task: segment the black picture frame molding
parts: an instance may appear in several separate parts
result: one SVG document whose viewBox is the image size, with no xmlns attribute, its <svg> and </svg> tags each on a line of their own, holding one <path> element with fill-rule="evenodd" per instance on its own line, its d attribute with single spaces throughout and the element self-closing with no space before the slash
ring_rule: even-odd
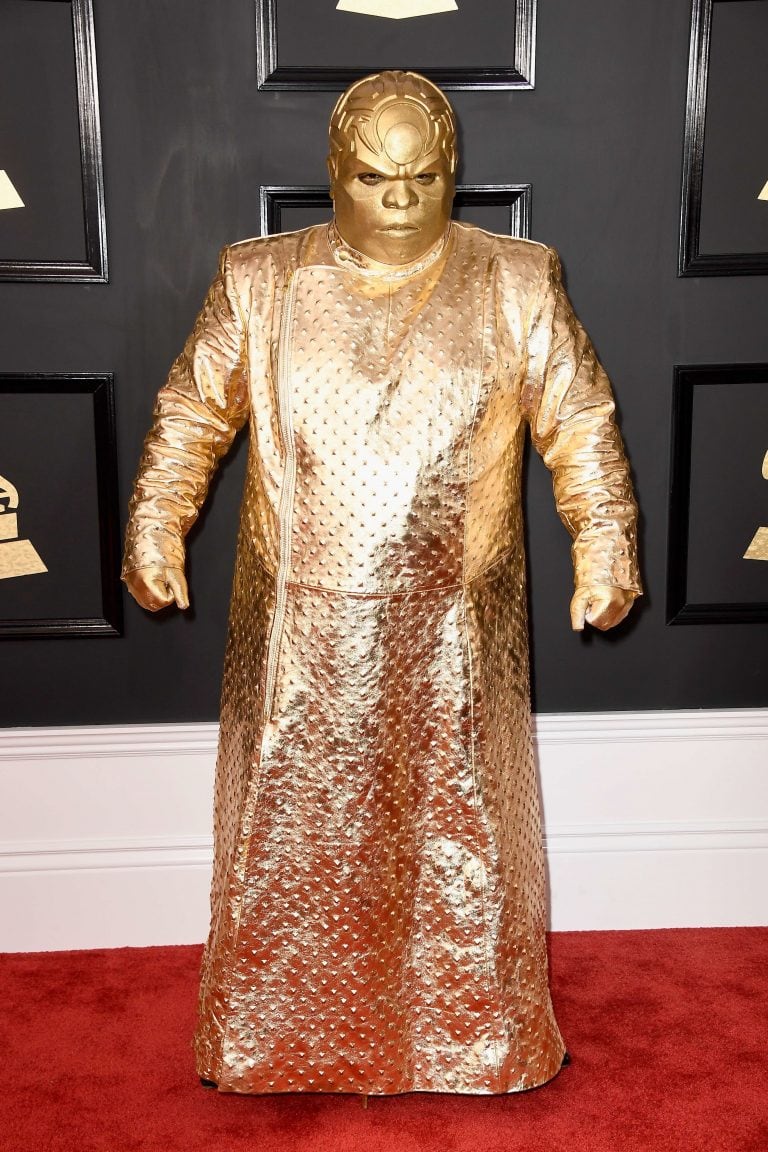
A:
<svg viewBox="0 0 768 1152">
<path fill-rule="evenodd" d="M 99 557 L 101 581 L 101 614 L 90 617 L 67 617 L 11 620 L 0 617 L 0 638 L 31 639 L 62 637 L 120 637 L 123 633 L 123 608 L 119 577 L 121 549 L 119 517 L 116 427 L 114 393 L 114 377 L 112 373 L 84 374 L 17 373 L 0 375 L 0 393 L 77 393 L 91 395 L 93 403 L 93 421 L 99 530 Z"/>
<path fill-rule="evenodd" d="M 532 185 L 528 183 L 504 184 L 464 184 L 456 186 L 455 207 L 471 205 L 506 207 L 509 212 L 509 235 L 521 238 L 530 238 L 532 200 Z M 290 206 L 328 207 L 329 219 L 332 212 L 332 203 L 327 185 L 262 185 L 259 192 L 260 230 L 262 236 L 272 235 L 282 231 L 281 218 L 283 208 Z"/>
<path fill-rule="evenodd" d="M 0 260 L 0 282 L 55 282 L 108 283 L 108 269 L 105 198 L 93 9 L 92 0 L 56 0 L 71 6 L 74 57 L 75 61 L 83 200 L 83 216 L 86 256 L 85 261 L 51 261 Z"/>
<path fill-rule="evenodd" d="M 692 6 L 682 172 L 678 259 L 678 276 L 685 277 L 739 275 L 760 275 L 768 273 L 768 253 L 701 253 L 700 248 L 700 234 L 703 180 L 706 111 L 713 8 L 714 3 L 728 3 L 732 0 L 692 0 Z"/>
<path fill-rule="evenodd" d="M 419 72 L 445 90 L 519 89 L 532 90 L 535 86 L 536 30 L 537 0 L 509 0 L 515 7 L 514 34 L 514 48 L 509 68 L 475 67 L 447 69 L 434 69 L 418 66 L 417 62 L 404 60 L 397 63 L 398 67 Z M 279 61 L 279 0 L 255 0 L 257 41 L 257 81 L 260 90 L 341 91 L 366 73 L 352 67 L 320 66 L 311 68 L 282 66 Z"/>
<path fill-rule="evenodd" d="M 677 365 L 674 370 L 667 561 L 667 587 L 666 624 L 674 625 L 752 623 L 768 621 L 768 602 L 740 603 L 697 603 L 688 601 L 688 551 L 690 508 L 690 485 L 694 387 L 715 383 L 735 383 L 768 382 L 768 364 L 745 363 L 728 365 Z"/>
</svg>

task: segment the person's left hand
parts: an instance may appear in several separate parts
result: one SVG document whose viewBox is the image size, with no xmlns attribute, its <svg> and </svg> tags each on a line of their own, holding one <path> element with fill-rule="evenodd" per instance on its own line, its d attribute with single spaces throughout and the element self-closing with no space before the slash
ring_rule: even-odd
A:
<svg viewBox="0 0 768 1152">
<path fill-rule="evenodd" d="M 615 626 L 625 618 L 633 604 L 637 594 L 632 591 L 616 587 L 603 585 L 587 585 L 577 589 L 571 601 L 570 610 L 572 630 L 583 631 L 586 622 L 603 631 L 607 630 Z"/>
</svg>

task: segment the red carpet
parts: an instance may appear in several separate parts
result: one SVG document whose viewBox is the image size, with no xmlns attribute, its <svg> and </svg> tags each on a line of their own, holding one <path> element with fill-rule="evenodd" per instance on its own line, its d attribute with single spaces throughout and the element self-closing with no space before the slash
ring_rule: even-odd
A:
<svg viewBox="0 0 768 1152">
<path fill-rule="evenodd" d="M 190 1041 L 194 1017 L 199 947 L 186 947 L 0 956 L 3 995 L 2 1032 L 4 1059 L 0 1107 L 0 1150 L 13 1152 L 425 1152 L 768 1152 L 768 928 L 557 934 L 551 940 L 554 1004 L 574 1062 L 547 1086 L 526 1094 L 500 1098 L 413 1096 L 371 1100 L 367 1111 L 355 1097 L 223 1097 L 199 1087 L 194 1074 Z"/>
</svg>

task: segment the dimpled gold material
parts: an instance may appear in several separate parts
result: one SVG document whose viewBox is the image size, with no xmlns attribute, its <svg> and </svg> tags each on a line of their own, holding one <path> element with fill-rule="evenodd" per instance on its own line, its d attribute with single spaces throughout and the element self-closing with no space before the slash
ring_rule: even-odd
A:
<svg viewBox="0 0 768 1152">
<path fill-rule="evenodd" d="M 564 1052 L 548 991 L 542 838 L 530 732 L 525 576 L 520 484 L 526 426 L 553 474 L 557 507 L 574 538 L 576 582 L 638 591 L 634 536 L 636 512 L 607 380 L 561 286 L 557 258 L 547 247 L 453 223 L 439 248 L 411 266 L 390 268 L 367 261 L 324 226 L 229 247 L 190 339 L 160 394 L 132 505 L 125 568 L 183 563 L 183 538 L 201 504 L 217 459 L 249 416 L 249 449 L 225 667 L 216 791 L 212 927 L 204 957 L 196 1048 L 199 1074 L 228 1092 L 509 1093 L 540 1085 L 558 1073 Z"/>
</svg>

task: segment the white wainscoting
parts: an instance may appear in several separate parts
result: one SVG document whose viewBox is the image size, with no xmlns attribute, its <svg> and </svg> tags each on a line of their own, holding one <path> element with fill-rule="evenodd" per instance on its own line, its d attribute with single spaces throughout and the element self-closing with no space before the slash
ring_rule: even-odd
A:
<svg viewBox="0 0 768 1152">
<path fill-rule="evenodd" d="M 541 715 L 537 727 L 553 929 L 561 930 L 768 924 L 768 711 L 758 710 Z M 0 730 L 0 951 L 41 950 L 199 942 L 206 934 L 211 850 L 210 811 L 217 728 L 212 724 Z"/>
</svg>

